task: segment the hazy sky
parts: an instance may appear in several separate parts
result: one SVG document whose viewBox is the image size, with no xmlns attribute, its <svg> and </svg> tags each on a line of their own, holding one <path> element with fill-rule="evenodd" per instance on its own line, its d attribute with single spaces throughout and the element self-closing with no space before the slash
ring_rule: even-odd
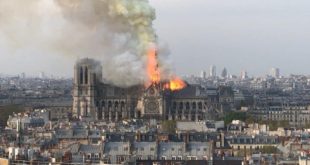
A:
<svg viewBox="0 0 310 165">
<path fill-rule="evenodd" d="M 218 74 L 225 66 L 229 73 L 239 75 L 241 70 L 247 70 L 250 75 L 265 75 L 271 67 L 278 67 L 283 74 L 296 73 L 310 74 L 310 0 L 190 0 L 151 0 L 151 4 L 156 8 L 157 14 L 157 18 L 154 23 L 159 39 L 163 42 L 169 45 L 171 53 L 170 58 L 173 63 L 173 67 L 178 74 L 198 74 L 202 70 L 208 70 L 209 66 L 213 64 L 217 66 Z M 15 50 L 7 50 L 4 45 L 3 41 L 0 37 L 0 73 L 15 74 L 25 72 L 28 74 L 36 75 L 41 71 L 51 74 L 65 76 L 71 76 L 73 71 L 73 65 L 76 59 L 65 58 L 58 55 L 27 48 Z"/>
</svg>

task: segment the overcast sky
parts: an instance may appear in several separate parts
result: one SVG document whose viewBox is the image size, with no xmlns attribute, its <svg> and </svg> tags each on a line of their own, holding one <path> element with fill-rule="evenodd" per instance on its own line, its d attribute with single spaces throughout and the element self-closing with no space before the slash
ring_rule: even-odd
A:
<svg viewBox="0 0 310 165">
<path fill-rule="evenodd" d="M 169 45 L 171 53 L 170 58 L 173 63 L 173 67 L 177 73 L 182 75 L 189 74 L 198 74 L 202 70 L 208 70 L 210 65 L 217 65 L 218 74 L 225 66 L 229 73 L 238 75 L 243 70 L 247 70 L 250 75 L 265 75 L 271 67 L 276 67 L 280 68 L 281 72 L 286 75 L 291 73 L 310 74 L 310 0 L 190 0 L 151 0 L 151 4 L 156 8 L 157 18 L 154 24 L 156 30 L 160 41 Z M 23 72 L 33 75 L 37 75 L 42 71 L 51 74 L 68 77 L 72 75 L 73 69 L 73 65 L 76 59 L 65 58 L 57 55 L 25 48 L 17 50 L 7 50 L 4 46 L 3 40 L 0 39 L 0 73 L 13 74 L 17 74 Z"/>
</svg>

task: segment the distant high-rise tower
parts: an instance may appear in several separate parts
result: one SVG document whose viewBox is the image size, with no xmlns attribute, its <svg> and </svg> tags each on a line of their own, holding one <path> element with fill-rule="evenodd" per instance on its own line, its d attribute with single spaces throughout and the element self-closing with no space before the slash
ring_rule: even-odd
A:
<svg viewBox="0 0 310 165">
<path fill-rule="evenodd" d="M 200 74 L 200 76 L 202 79 L 206 79 L 207 75 L 206 71 L 202 70 Z"/>
<path fill-rule="evenodd" d="M 243 70 L 241 73 L 241 79 L 247 79 L 248 78 L 248 74 L 247 71 Z"/>
<path fill-rule="evenodd" d="M 224 68 L 221 74 L 222 79 L 223 78 L 227 78 L 227 76 L 228 72 L 227 74 L 227 70 L 228 69 Z"/>
<path fill-rule="evenodd" d="M 21 73 L 21 78 L 24 79 L 26 78 L 26 73 L 22 72 L 24 73 Z"/>
<path fill-rule="evenodd" d="M 43 79 L 46 78 L 45 73 L 44 72 L 40 72 L 39 74 L 39 78 Z"/>
<path fill-rule="evenodd" d="M 275 78 L 279 78 L 280 76 L 280 69 L 278 68 L 271 68 L 270 73 L 271 76 Z"/>
<path fill-rule="evenodd" d="M 216 66 L 212 65 L 210 66 L 209 75 L 211 77 L 216 77 Z"/>
</svg>

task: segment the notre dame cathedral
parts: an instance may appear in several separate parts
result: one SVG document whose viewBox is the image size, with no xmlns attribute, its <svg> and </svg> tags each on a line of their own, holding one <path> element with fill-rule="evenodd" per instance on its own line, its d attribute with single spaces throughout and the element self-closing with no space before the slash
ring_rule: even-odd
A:
<svg viewBox="0 0 310 165">
<path fill-rule="evenodd" d="M 94 120 L 111 121 L 118 121 L 123 119 L 140 118 L 153 118 L 163 120 L 177 120 L 198 121 L 208 119 L 210 119 L 214 114 L 219 113 L 230 106 L 233 100 L 231 90 L 227 90 L 226 88 L 206 88 L 196 85 L 188 85 L 184 88 L 177 91 L 173 91 L 163 88 L 162 84 L 153 84 L 148 87 L 142 85 L 138 85 L 126 88 L 117 87 L 103 82 L 102 79 L 102 68 L 100 63 L 92 59 L 85 58 L 77 62 L 74 68 L 73 106 L 73 116 L 77 118 L 90 118 Z"/>
</svg>

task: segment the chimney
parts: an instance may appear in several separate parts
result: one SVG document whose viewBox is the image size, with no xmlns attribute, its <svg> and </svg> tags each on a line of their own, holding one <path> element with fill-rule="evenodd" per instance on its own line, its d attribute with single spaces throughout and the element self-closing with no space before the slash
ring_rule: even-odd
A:
<svg viewBox="0 0 310 165">
<path fill-rule="evenodd" d="M 52 130 L 53 129 L 51 120 L 49 123 L 50 128 L 48 129 Z"/>
<path fill-rule="evenodd" d="M 190 137 L 189 132 L 186 132 L 185 137 L 183 137 L 185 143 L 187 144 L 189 141 L 189 135 Z"/>
<path fill-rule="evenodd" d="M 187 152 L 189 148 L 189 146 L 190 136 L 188 131 L 186 134 L 185 143 L 185 148 Z"/>
<path fill-rule="evenodd" d="M 139 130 L 136 135 L 136 141 L 139 142 L 141 141 L 141 134 Z"/>
<path fill-rule="evenodd" d="M 225 141 L 225 137 L 224 133 L 221 133 L 220 137 L 221 135 L 221 147 L 224 147 Z"/>
</svg>

